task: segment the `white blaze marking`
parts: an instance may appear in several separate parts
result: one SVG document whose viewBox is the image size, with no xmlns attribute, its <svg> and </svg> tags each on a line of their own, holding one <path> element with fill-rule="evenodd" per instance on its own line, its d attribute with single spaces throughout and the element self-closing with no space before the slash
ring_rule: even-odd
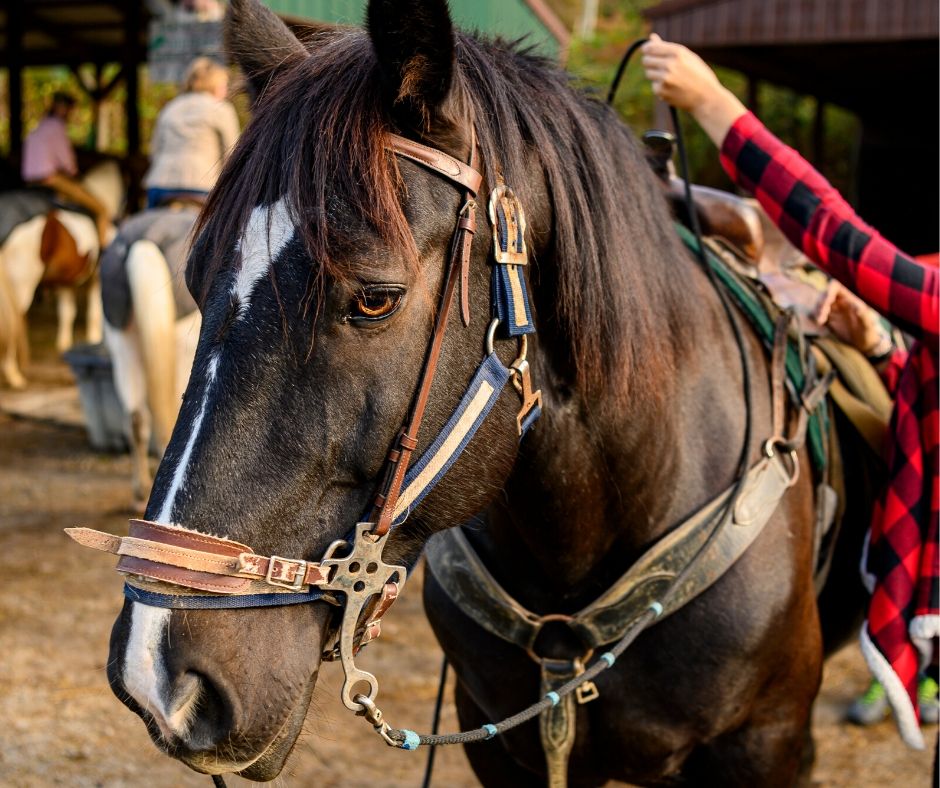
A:
<svg viewBox="0 0 940 788">
<path fill-rule="evenodd" d="M 179 736 L 185 735 L 198 701 L 198 693 L 187 694 L 182 686 L 177 693 L 170 687 L 160 648 L 164 632 L 170 620 L 172 610 L 144 605 L 134 602 L 132 606 L 130 630 L 125 655 L 123 679 L 127 691 L 141 706 L 152 713 L 164 734 L 172 732 Z M 273 205 L 256 207 L 252 212 L 238 246 L 243 260 L 231 292 L 239 301 L 239 320 L 246 314 L 255 285 L 265 274 L 294 234 L 294 228 L 290 221 L 286 203 L 283 199 Z M 206 414 L 209 396 L 217 375 L 220 357 L 216 351 L 209 358 L 206 383 L 200 409 L 192 425 L 190 434 L 176 467 L 157 520 L 165 525 L 173 525 L 171 518 L 174 505 L 179 492 L 185 485 L 188 466 Z"/>
<path fill-rule="evenodd" d="M 283 198 L 271 206 L 258 206 L 252 211 L 238 247 L 241 252 L 242 263 L 231 291 L 239 303 L 239 319 L 245 315 L 249 307 L 251 294 L 257 281 L 266 274 L 273 262 L 293 236 L 294 228 L 289 215 L 286 200 Z"/>
<path fill-rule="evenodd" d="M 125 654 L 123 681 L 125 687 L 132 698 L 159 721 L 165 720 L 167 715 L 163 700 L 168 694 L 166 690 L 166 673 L 160 649 L 163 633 L 169 622 L 171 610 L 132 603 L 130 632 Z"/>
</svg>

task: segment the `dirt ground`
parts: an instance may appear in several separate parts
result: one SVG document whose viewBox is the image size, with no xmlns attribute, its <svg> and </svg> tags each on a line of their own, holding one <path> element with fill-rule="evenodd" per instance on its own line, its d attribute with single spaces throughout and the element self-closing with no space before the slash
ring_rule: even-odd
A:
<svg viewBox="0 0 940 788">
<path fill-rule="evenodd" d="M 210 780 L 161 755 L 150 742 L 142 723 L 112 697 L 104 673 L 110 627 L 121 604 L 121 581 L 110 558 L 85 552 L 66 538 L 61 529 L 78 524 L 121 533 L 132 510 L 127 457 L 92 452 L 81 427 L 41 411 L 15 418 L 4 412 L 4 403 L 17 402 L 0 393 L 0 628 L 0 786 L 208 786 Z M 851 698 L 866 685 L 866 670 L 854 645 L 829 661 L 814 718 L 818 754 L 814 780 L 816 786 L 928 786 L 933 752 L 909 752 L 900 741 L 891 721 L 863 730 L 840 721 Z M 388 750 L 364 722 L 348 714 L 338 700 L 341 671 L 336 664 L 325 666 L 308 718 L 305 732 L 277 786 L 419 786 L 426 755 Z M 426 730 L 430 723 L 441 654 L 423 617 L 417 582 L 410 586 L 386 622 L 380 642 L 367 650 L 363 666 L 376 672 L 382 683 L 380 704 L 394 725 Z M 35 360 L 27 371 L 33 393 L 68 400 L 73 383 L 66 367 L 47 349 L 51 328 L 48 318 L 33 332 Z M 438 754 L 434 785 L 460 788 L 477 784 L 460 749 L 450 748 Z M 454 708 L 447 703 L 442 729 L 456 730 Z M 928 742 L 936 739 L 937 729 L 926 730 Z M 232 777 L 230 786 L 247 785 L 246 781 Z"/>
</svg>

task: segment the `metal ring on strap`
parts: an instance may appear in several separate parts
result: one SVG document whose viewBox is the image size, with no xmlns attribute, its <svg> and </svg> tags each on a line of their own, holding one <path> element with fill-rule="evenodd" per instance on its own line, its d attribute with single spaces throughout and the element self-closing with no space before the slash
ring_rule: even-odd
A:
<svg viewBox="0 0 940 788">
<path fill-rule="evenodd" d="M 487 356 L 494 354 L 495 333 L 501 321 L 498 317 L 492 320 L 488 327 L 485 339 L 485 348 Z M 519 336 L 518 353 L 516 359 L 508 366 L 513 369 L 526 360 L 528 344 L 526 333 Z"/>
</svg>

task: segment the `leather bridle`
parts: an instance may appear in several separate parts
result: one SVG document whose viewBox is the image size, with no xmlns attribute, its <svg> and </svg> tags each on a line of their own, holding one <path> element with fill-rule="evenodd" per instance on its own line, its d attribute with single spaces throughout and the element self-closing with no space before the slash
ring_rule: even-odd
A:
<svg viewBox="0 0 940 788">
<path fill-rule="evenodd" d="M 523 402 L 516 421 L 520 438 L 541 414 L 541 393 L 533 389 L 526 354 L 526 335 L 535 331 L 522 267 L 527 264 L 524 211 L 514 193 L 498 178 L 489 198 L 489 215 L 494 237 L 492 284 L 494 318 L 488 327 L 484 357 L 454 413 L 416 464 L 412 461 L 459 283 L 461 295 L 461 314 L 464 325 L 469 325 L 469 264 L 476 225 L 477 195 L 484 179 L 477 168 L 477 143 L 472 131 L 470 160 L 467 164 L 441 151 L 390 133 L 385 148 L 438 174 L 459 188 L 462 197 L 453 232 L 440 301 L 419 381 L 406 419 L 387 456 L 371 512 L 346 538 L 332 543 L 319 562 L 257 554 L 247 545 L 180 527 L 131 519 L 127 538 L 84 528 L 65 529 L 79 544 L 121 556 L 116 569 L 125 574 L 125 596 L 138 603 L 174 609 L 208 609 L 277 606 L 322 600 L 343 608 L 337 645 L 323 654 L 324 659 L 340 659 L 346 674 L 341 696 L 345 706 L 368 717 L 376 726 L 374 700 L 379 689 L 376 677 L 356 667 L 354 658 L 363 645 L 379 636 L 381 618 L 399 594 L 407 576 L 407 567 L 385 563 L 383 552 L 390 530 L 400 524 L 447 472 L 478 429 L 511 378 Z M 518 340 L 520 353 L 508 368 L 492 349 L 499 330 L 502 338 Z M 364 681 L 369 692 L 353 695 L 353 687 Z"/>
</svg>

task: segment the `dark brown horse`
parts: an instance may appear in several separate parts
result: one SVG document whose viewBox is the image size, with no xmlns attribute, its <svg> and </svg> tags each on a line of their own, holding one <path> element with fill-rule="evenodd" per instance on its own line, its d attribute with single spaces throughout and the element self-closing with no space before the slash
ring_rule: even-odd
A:
<svg viewBox="0 0 940 788">
<path fill-rule="evenodd" d="M 413 563 L 431 533 L 485 516 L 486 525 L 467 532 L 486 566 L 516 599 L 538 613 L 572 613 L 597 596 L 658 538 L 733 482 L 747 415 L 742 404 L 742 367 L 728 319 L 702 269 L 677 239 L 661 195 L 632 136 L 608 108 L 570 88 L 566 75 L 530 53 L 453 32 L 445 0 L 372 0 L 367 30 L 321 29 L 303 46 L 255 0 L 236 0 L 231 4 L 226 40 L 257 94 L 256 112 L 210 199 L 188 267 L 189 286 L 202 305 L 203 324 L 192 376 L 148 505 L 147 519 L 236 540 L 263 554 L 317 559 L 369 509 L 390 447 L 410 407 L 425 357 L 462 194 L 447 179 L 385 149 L 390 131 L 469 160 L 475 127 L 486 195 L 500 176 L 515 189 L 528 214 L 529 282 L 538 334 L 528 347 L 533 378 L 542 389 L 544 416 L 520 443 L 516 427 L 519 398 L 508 388 L 442 482 L 390 535 L 385 560 Z M 822 675 L 823 635 L 812 575 L 814 488 L 804 450 L 802 474 L 752 547 L 714 586 L 644 634 L 597 682 L 599 698 L 581 707 L 569 774 L 572 784 L 597 785 L 611 779 L 647 784 L 790 785 L 805 759 L 812 704 Z M 127 601 L 113 629 L 108 675 L 116 695 L 144 719 L 157 745 L 197 770 L 268 780 L 279 774 L 300 731 L 325 649 L 336 632 L 335 608 L 322 602 L 255 609 L 178 611 Z M 538 669 L 522 650 L 486 633 L 428 581 L 425 606 L 458 676 L 457 704 L 464 727 L 514 714 L 538 697 Z M 469 272 L 469 326 L 451 316 L 417 451 L 422 452 L 454 410 L 479 362 L 490 317 L 491 238 L 485 224 L 475 238 Z M 486 785 L 537 785 L 546 779 L 536 724 L 467 749 L 473 768 Z M 750 364 L 754 461 L 771 429 L 768 365 L 759 339 L 747 332 L 744 349 Z M 390 758 L 364 727 L 363 753 Z M 496 353 L 508 365 L 516 344 L 498 341 Z M 864 518 L 864 490 L 846 520 Z"/>
</svg>

